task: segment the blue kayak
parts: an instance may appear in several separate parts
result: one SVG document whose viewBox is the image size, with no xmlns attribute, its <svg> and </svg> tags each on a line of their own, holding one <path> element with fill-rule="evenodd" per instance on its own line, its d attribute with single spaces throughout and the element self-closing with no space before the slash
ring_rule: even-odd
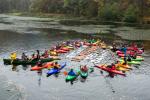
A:
<svg viewBox="0 0 150 100">
<path fill-rule="evenodd" d="M 50 69 L 47 73 L 47 77 L 51 75 L 59 73 L 61 69 L 62 70 L 66 65 L 66 61 L 65 63 L 61 64 L 61 68 L 57 69 L 53 69 L 55 68 Z"/>
</svg>

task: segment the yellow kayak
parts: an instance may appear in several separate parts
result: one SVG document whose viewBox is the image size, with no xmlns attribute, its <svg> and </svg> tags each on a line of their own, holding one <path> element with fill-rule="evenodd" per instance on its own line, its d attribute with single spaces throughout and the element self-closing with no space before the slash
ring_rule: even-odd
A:
<svg viewBox="0 0 150 100">
<path fill-rule="evenodd" d="M 58 56 L 58 55 L 56 51 L 51 51 L 48 53 L 52 56 Z"/>
<path fill-rule="evenodd" d="M 115 68 L 119 71 L 125 71 L 125 72 L 130 70 L 122 67 L 120 67 L 119 66 Z"/>
<path fill-rule="evenodd" d="M 71 46 L 66 46 L 63 48 L 67 48 L 73 50 L 75 48 Z"/>
<path fill-rule="evenodd" d="M 121 63 L 116 64 L 117 67 L 120 67 L 128 69 L 132 69 L 131 66 L 127 65 L 129 64 L 124 65 Z"/>
</svg>

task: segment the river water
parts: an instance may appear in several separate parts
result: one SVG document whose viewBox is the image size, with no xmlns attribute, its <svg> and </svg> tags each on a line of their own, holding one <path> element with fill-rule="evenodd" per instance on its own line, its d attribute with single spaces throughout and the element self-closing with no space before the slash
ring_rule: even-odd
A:
<svg viewBox="0 0 150 100">
<path fill-rule="evenodd" d="M 25 17 L 12 16 L 2 14 L 4 15 L 0 15 L 0 59 L 1 57 L 0 66 L 1 64 L 0 73 L 0 100 L 99 100 L 97 99 L 106 100 L 150 100 L 150 85 L 149 87 L 150 81 L 150 48 L 149 44 L 150 36 L 150 29 L 140 29 L 133 27 L 122 26 L 118 27 L 113 27 L 113 25 L 91 25 L 93 24 L 85 25 L 75 25 L 71 26 L 65 25 L 60 24 L 58 19 L 45 18 Z M 58 42 L 69 40 L 84 39 L 90 36 L 85 34 L 91 34 L 102 39 L 109 43 L 116 41 L 118 42 L 136 40 L 137 43 L 142 42 L 146 49 L 144 56 L 145 60 L 140 66 L 136 67 L 133 66 L 133 70 L 127 73 L 127 77 L 117 76 L 113 78 L 105 77 L 108 73 L 100 74 L 99 69 L 95 69 L 94 73 L 90 74 L 86 81 L 82 82 L 79 78 L 75 81 L 73 85 L 65 82 L 65 75 L 61 74 L 57 77 L 52 76 L 47 78 L 46 75 L 47 70 L 43 70 L 42 74 L 35 72 L 30 71 L 31 66 L 19 66 L 15 67 L 3 65 L 3 58 L 8 58 L 10 53 L 13 51 L 17 51 L 19 57 L 22 52 L 25 52 L 29 55 L 34 51 L 38 49 L 43 50 L 50 47 L 54 45 Z M 78 67 L 81 65 L 87 64 L 89 66 L 93 66 L 91 56 L 80 62 L 71 62 L 68 55 L 72 56 L 70 52 L 70 54 L 61 55 L 62 61 L 59 62 L 67 62 L 67 67 L 63 70 L 73 67 Z M 113 58 L 106 52 L 100 49 L 101 55 L 106 57 L 98 57 L 92 58 L 101 61 L 98 63 L 103 63 L 107 61 L 108 58 Z M 103 32 L 107 34 L 97 34 L 99 32 Z"/>
</svg>

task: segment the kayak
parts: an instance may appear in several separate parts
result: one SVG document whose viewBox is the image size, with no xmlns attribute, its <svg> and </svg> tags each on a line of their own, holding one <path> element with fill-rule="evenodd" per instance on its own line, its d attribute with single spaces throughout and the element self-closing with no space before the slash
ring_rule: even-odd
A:
<svg viewBox="0 0 150 100">
<path fill-rule="evenodd" d="M 77 75 L 73 76 L 72 75 L 68 75 L 65 80 L 66 80 L 66 82 L 75 80 L 77 77 Z"/>
<path fill-rule="evenodd" d="M 94 70 L 94 68 L 89 68 L 87 72 L 85 72 L 81 71 L 81 68 L 79 72 L 80 72 L 80 76 L 84 79 L 86 79 L 88 77 L 88 73 L 92 73 Z"/>
<path fill-rule="evenodd" d="M 75 47 L 81 47 L 82 46 L 81 43 L 77 43 L 76 42 Z"/>
<path fill-rule="evenodd" d="M 94 66 L 105 71 L 116 74 L 125 76 L 126 74 L 120 71 L 111 69 L 112 68 L 108 68 L 104 65 L 99 65 L 101 66 Z"/>
<path fill-rule="evenodd" d="M 131 58 L 131 61 L 144 61 L 144 58 L 140 57 L 135 59 L 133 58 Z M 120 58 L 122 60 L 125 58 Z"/>
<path fill-rule="evenodd" d="M 63 47 L 59 50 L 70 51 L 70 49 L 68 48 Z"/>
<path fill-rule="evenodd" d="M 88 71 L 86 72 L 84 72 L 80 70 L 80 76 L 84 79 L 86 79 L 88 76 Z"/>
<path fill-rule="evenodd" d="M 39 61 L 36 59 L 31 60 L 27 60 L 17 59 L 12 61 L 11 59 L 3 59 L 4 64 L 7 65 L 13 65 L 11 64 L 16 65 L 33 65 L 37 63 Z M 51 58 L 41 58 L 40 61 L 41 59 L 41 63 L 49 62 L 55 60 L 59 60 L 61 59 Z"/>
<path fill-rule="evenodd" d="M 57 52 L 53 51 L 51 51 L 48 53 L 52 56 L 58 56 Z"/>
<path fill-rule="evenodd" d="M 74 81 L 78 76 L 80 72 L 80 70 L 78 69 L 76 69 L 75 72 L 77 74 L 73 75 L 67 75 L 66 80 L 65 78 L 66 82 L 70 81 Z"/>
<path fill-rule="evenodd" d="M 51 75 L 59 73 L 61 69 L 62 70 L 66 65 L 66 63 L 61 64 L 61 67 L 58 69 L 51 68 L 47 73 L 47 77 Z"/>
<path fill-rule="evenodd" d="M 127 64 L 133 64 L 140 65 L 142 63 L 139 61 L 127 61 Z M 123 63 L 125 61 L 123 59 L 119 59 L 119 61 Z"/>
<path fill-rule="evenodd" d="M 120 71 L 124 71 L 125 72 L 130 70 L 119 66 L 116 66 L 116 70 Z"/>
<path fill-rule="evenodd" d="M 125 54 L 118 54 L 119 57 L 125 57 Z M 140 54 L 137 55 L 140 56 Z"/>
<path fill-rule="evenodd" d="M 132 69 L 131 66 L 127 65 L 129 64 L 124 65 L 120 63 L 121 64 L 115 64 L 116 67 L 122 67 L 128 69 Z"/>
<path fill-rule="evenodd" d="M 127 51 L 127 54 L 133 55 L 135 53 L 132 51 Z M 117 50 L 116 53 L 119 54 L 123 54 L 125 53 L 119 50 Z M 138 54 L 142 54 L 144 52 L 137 51 L 139 52 L 135 52 Z"/>
<path fill-rule="evenodd" d="M 72 46 L 67 46 L 64 48 L 67 48 L 73 50 L 75 48 Z"/>
<path fill-rule="evenodd" d="M 58 53 L 66 53 L 69 52 L 61 49 L 60 49 L 55 51 Z"/>
<path fill-rule="evenodd" d="M 47 63 L 40 67 L 41 66 L 37 66 L 37 65 L 31 68 L 31 71 L 36 71 L 41 70 L 45 68 L 49 68 L 52 67 L 53 62 L 49 62 Z"/>
<path fill-rule="evenodd" d="M 106 45 L 102 45 L 101 47 L 102 49 L 106 49 L 107 48 Z"/>
<path fill-rule="evenodd" d="M 132 50 L 140 52 L 145 52 L 139 48 L 129 47 L 127 47 L 127 50 Z"/>
</svg>

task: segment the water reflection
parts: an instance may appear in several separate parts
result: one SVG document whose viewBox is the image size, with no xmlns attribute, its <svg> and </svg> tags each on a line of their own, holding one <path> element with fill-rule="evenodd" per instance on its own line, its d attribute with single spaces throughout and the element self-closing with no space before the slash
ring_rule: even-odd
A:
<svg viewBox="0 0 150 100">
<path fill-rule="evenodd" d="M 28 69 L 30 67 L 27 65 L 22 65 L 22 68 L 24 71 Z"/>
<path fill-rule="evenodd" d="M 12 65 L 12 71 L 17 71 L 17 65 Z"/>
<path fill-rule="evenodd" d="M 42 74 L 42 70 L 38 70 L 40 71 L 37 71 L 37 73 L 39 77 L 38 81 L 38 85 L 41 86 L 41 80 Z"/>
</svg>

